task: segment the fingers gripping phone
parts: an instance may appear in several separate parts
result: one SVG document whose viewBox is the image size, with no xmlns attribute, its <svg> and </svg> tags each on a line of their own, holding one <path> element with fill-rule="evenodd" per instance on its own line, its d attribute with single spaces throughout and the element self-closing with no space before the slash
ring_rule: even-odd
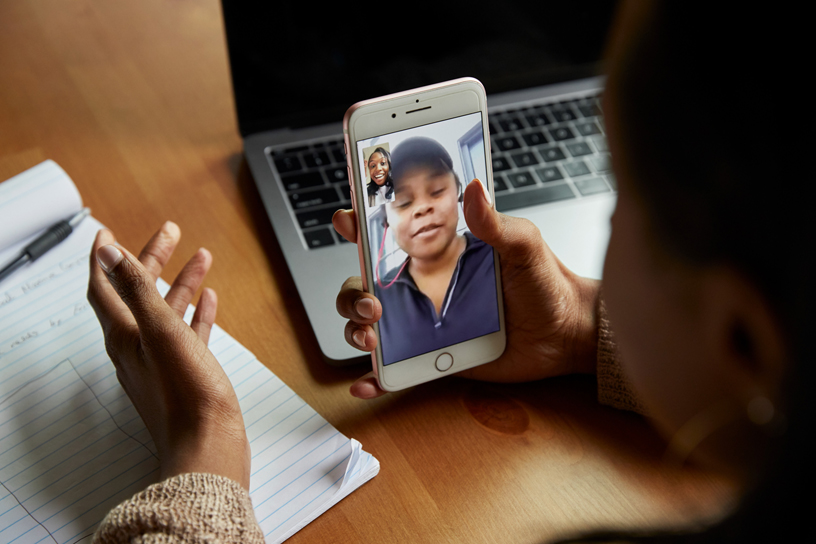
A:
<svg viewBox="0 0 816 544">
<path fill-rule="evenodd" d="M 344 118 L 344 132 L 353 202 L 358 224 L 358 246 L 364 290 L 375 294 L 382 304 L 382 318 L 373 326 L 379 341 L 372 357 L 381 387 L 391 392 L 495 360 L 504 351 L 506 342 L 499 263 L 495 250 L 469 232 L 463 214 L 463 197 L 466 184 L 479 178 L 494 202 L 485 92 L 479 80 L 464 78 L 361 102 L 350 107 Z"/>
</svg>

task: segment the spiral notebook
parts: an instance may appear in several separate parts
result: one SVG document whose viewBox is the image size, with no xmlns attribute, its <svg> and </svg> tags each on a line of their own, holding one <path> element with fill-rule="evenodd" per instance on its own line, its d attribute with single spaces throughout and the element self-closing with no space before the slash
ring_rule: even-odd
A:
<svg viewBox="0 0 816 544">
<path fill-rule="evenodd" d="M 159 466 L 154 445 L 142 421 L 120 385 L 105 349 L 100 326 L 86 299 L 89 252 L 100 223 L 90 216 L 59 246 L 0 282 L 0 543 L 87 543 L 108 510 L 159 479 Z M 213 326 L 209 346 L 233 384 L 241 406 L 252 451 L 251 494 L 256 516 L 268 543 L 282 542 L 378 473 L 380 463 L 355 440 L 347 438 L 311 408 L 243 346 L 218 326 Z M 67 174 L 54 161 L 47 161 L 0 184 L 0 267 L 11 259 L 46 227 L 82 209 L 81 197 Z M 159 279 L 158 288 L 165 293 L 169 284 Z M 191 319 L 193 307 L 188 308 L 186 319 Z"/>
</svg>

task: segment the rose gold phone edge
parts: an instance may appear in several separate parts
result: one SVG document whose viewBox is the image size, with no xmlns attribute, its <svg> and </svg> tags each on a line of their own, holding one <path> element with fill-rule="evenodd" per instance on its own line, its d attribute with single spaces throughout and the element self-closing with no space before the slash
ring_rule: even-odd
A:
<svg viewBox="0 0 816 544">
<path fill-rule="evenodd" d="M 491 204 L 495 206 L 495 200 L 492 170 L 489 133 L 487 129 L 487 118 L 486 95 L 483 85 L 475 78 L 466 77 L 408 90 L 358 102 L 349 107 L 343 118 L 343 133 L 352 204 L 357 220 L 357 237 L 356 241 L 364 292 L 373 293 L 369 288 L 369 275 L 373 273 L 367 249 L 368 243 L 368 226 L 366 220 L 360 220 L 358 209 L 365 210 L 365 203 L 360 200 L 355 187 L 355 180 L 359 175 L 356 166 L 356 141 L 352 141 L 350 131 L 350 122 L 353 114 L 362 108 L 464 84 L 477 85 L 480 90 L 480 107 L 478 111 L 482 114 L 482 122 L 487 174 L 488 180 L 483 181 L 488 191 Z M 484 336 L 473 338 L 462 343 L 470 342 L 491 337 L 488 341 L 494 343 L 497 349 L 484 360 L 479 360 L 457 368 L 451 372 L 441 372 L 431 377 L 425 377 L 393 385 L 386 382 L 383 375 L 388 373 L 385 367 L 393 365 L 383 365 L 378 323 L 373 324 L 378 340 L 378 345 L 371 353 L 372 369 L 382 389 L 390 392 L 404 389 L 493 361 L 503 353 L 506 346 L 506 334 L 500 264 L 497 252 L 493 251 L 494 259 L 499 325 L 499 330 Z M 413 362 L 416 358 L 428 354 L 423 354 L 393 363 L 394 365 Z"/>
</svg>

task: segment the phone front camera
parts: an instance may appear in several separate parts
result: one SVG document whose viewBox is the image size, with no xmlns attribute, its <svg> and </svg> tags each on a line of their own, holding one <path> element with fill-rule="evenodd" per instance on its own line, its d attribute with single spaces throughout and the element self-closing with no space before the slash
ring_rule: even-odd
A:
<svg viewBox="0 0 816 544">
<path fill-rule="evenodd" d="M 396 114 L 394 113 L 392 113 L 392 118 L 395 118 L 396 116 Z"/>
</svg>

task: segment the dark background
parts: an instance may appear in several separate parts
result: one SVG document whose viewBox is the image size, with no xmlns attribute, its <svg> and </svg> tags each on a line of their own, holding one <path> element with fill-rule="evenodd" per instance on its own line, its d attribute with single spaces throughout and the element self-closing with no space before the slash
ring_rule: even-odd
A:
<svg viewBox="0 0 816 544">
<path fill-rule="evenodd" d="M 358 4 L 337 2 L 322 6 L 308 2 L 256 2 L 222 0 L 241 135 L 276 128 L 305 126 L 340 121 L 346 109 L 357 101 L 464 76 L 477 77 L 491 94 L 600 73 L 599 61 L 615 5 L 613 0 L 547 2 L 522 0 L 501 0 L 491 4 L 423 0 L 403 3 Z"/>
</svg>

